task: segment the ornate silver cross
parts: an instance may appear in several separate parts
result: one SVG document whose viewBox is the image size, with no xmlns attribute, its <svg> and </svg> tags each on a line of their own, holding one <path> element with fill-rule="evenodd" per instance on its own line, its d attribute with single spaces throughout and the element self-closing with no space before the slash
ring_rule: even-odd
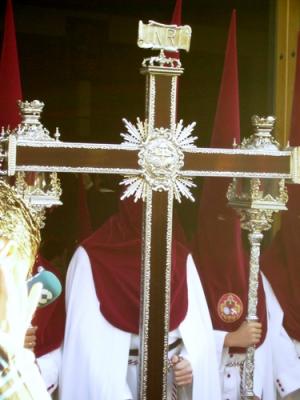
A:
<svg viewBox="0 0 300 400">
<path fill-rule="evenodd" d="M 167 393 L 169 312 L 173 200 L 174 196 L 179 202 L 182 195 L 192 200 L 190 189 L 193 185 L 192 177 L 202 176 L 289 179 L 299 183 L 299 148 L 285 150 L 248 148 L 232 149 L 215 149 L 197 148 L 194 144 L 195 137 L 191 136 L 195 123 L 184 127 L 182 121 L 176 124 L 176 102 L 178 77 L 184 72 L 180 62 L 176 59 L 166 57 L 164 51 L 188 50 L 190 45 L 191 30 L 189 26 L 180 27 L 163 25 L 151 21 L 147 24 L 140 23 L 139 28 L 138 46 L 160 50 L 160 55 L 143 60 L 141 72 L 146 78 L 146 114 L 144 122 L 138 119 L 136 126 L 125 120 L 127 132 L 122 134 L 123 141 L 120 145 L 107 144 L 68 143 L 60 141 L 58 133 L 55 140 L 43 137 L 38 116 L 41 111 L 39 104 L 27 103 L 28 107 L 33 108 L 32 115 L 27 115 L 19 129 L 1 139 L 3 169 L 3 173 L 10 175 L 22 172 L 53 173 L 62 172 L 119 174 L 125 177 L 121 183 L 127 186 L 123 197 L 132 196 L 144 199 L 141 305 L 140 331 L 141 337 L 140 368 L 140 400 L 166 399 Z M 31 135 L 26 136 L 25 124 Z M 39 130 L 42 136 L 31 134 Z"/>
</svg>

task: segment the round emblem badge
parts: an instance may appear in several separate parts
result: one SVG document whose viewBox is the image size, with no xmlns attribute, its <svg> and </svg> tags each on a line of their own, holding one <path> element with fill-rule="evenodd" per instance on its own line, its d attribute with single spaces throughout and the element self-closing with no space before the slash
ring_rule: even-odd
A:
<svg viewBox="0 0 300 400">
<path fill-rule="evenodd" d="M 223 295 L 222 295 L 218 303 L 217 310 L 218 310 L 218 314 L 221 320 L 228 323 L 232 323 L 238 320 L 241 316 L 243 312 L 243 304 L 240 298 L 236 294 L 232 293 L 227 293 Z"/>
</svg>

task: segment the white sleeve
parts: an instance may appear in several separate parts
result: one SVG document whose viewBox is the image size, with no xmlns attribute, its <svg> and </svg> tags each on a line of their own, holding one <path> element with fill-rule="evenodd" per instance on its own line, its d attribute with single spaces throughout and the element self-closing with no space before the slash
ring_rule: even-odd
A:
<svg viewBox="0 0 300 400">
<path fill-rule="evenodd" d="M 188 310 L 185 318 L 181 323 L 179 328 L 185 347 L 184 355 L 188 358 L 192 366 L 193 370 L 192 400 L 217 400 L 221 399 L 218 364 L 216 348 L 210 316 L 200 279 L 193 260 L 190 254 L 187 260 L 188 307 Z"/>
<path fill-rule="evenodd" d="M 227 331 L 214 330 L 215 344 L 216 342 L 217 360 L 218 358 L 219 367 L 221 367 L 223 355 L 224 357 L 228 352 L 228 348 L 226 347 L 224 347 L 225 338 L 228 333 Z"/>
<path fill-rule="evenodd" d="M 61 348 L 58 348 L 36 359 L 39 368 L 47 389 L 50 394 L 57 388 L 58 384 L 59 373 L 61 362 Z"/>
<path fill-rule="evenodd" d="M 274 378 L 277 389 L 281 396 L 284 397 L 300 388 L 300 362 L 295 345 L 283 326 L 283 318 L 284 316 L 283 311 L 276 297 L 270 284 L 264 275 L 263 277 L 263 281 L 266 297 L 269 315 L 270 323 L 269 329 L 271 333 L 271 341 L 274 370 Z"/>
</svg>

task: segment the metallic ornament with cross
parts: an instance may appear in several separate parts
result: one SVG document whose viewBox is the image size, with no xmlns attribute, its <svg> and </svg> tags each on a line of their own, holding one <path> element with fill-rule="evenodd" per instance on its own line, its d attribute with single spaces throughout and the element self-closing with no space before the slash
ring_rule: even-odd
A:
<svg viewBox="0 0 300 400">
<path fill-rule="evenodd" d="M 249 182 L 250 191 L 259 197 L 259 180 L 272 181 L 279 178 L 284 186 L 284 178 L 300 184 L 300 148 L 281 150 L 277 148 L 261 146 L 258 140 L 255 146 L 247 145 L 231 149 L 197 148 L 194 144 L 195 138 L 191 134 L 195 124 L 184 127 L 182 121 L 176 123 L 177 83 L 183 69 L 179 60 L 165 55 L 164 51 L 190 50 L 191 27 L 185 26 L 163 25 L 150 20 L 148 24 L 139 23 L 138 46 L 161 50 L 158 56 L 145 59 L 140 72 L 146 76 L 146 120 L 138 119 L 135 125 L 124 119 L 127 132 L 122 134 L 123 144 L 96 144 L 61 142 L 58 131 L 53 139 L 38 120 L 44 104 L 38 101 L 21 103 L 23 111 L 23 121 L 19 128 L 1 137 L 2 159 L 2 175 L 17 175 L 16 183 L 18 191 L 26 193 L 28 201 L 38 202 L 35 190 L 30 191 L 24 175 L 29 173 L 44 174 L 50 173 L 51 190 L 46 193 L 46 200 L 41 201 L 40 208 L 58 201 L 60 192 L 56 172 L 119 174 L 125 177 L 121 183 L 127 186 L 123 197 L 133 196 L 144 200 L 141 305 L 140 329 L 141 343 L 139 400 L 161 399 L 165 400 L 167 396 L 168 346 L 173 202 L 174 196 L 179 202 L 182 196 L 193 199 L 190 189 L 193 185 L 192 177 L 202 176 L 242 178 Z M 229 198 L 234 207 L 242 210 L 241 199 L 245 200 L 245 194 L 237 194 L 237 185 L 230 188 Z M 253 361 L 250 356 L 249 386 L 244 398 L 253 398 Z M 251 289 L 252 302 L 251 319 L 256 316 L 257 286 Z M 279 197 L 279 205 L 273 204 L 272 212 L 284 208 L 285 197 Z M 257 257 L 250 267 L 256 280 L 259 266 Z M 258 131 L 264 120 L 257 119 L 255 125 Z M 253 204 L 248 202 L 244 209 L 251 208 Z M 254 205 L 260 208 L 262 203 Z"/>
</svg>

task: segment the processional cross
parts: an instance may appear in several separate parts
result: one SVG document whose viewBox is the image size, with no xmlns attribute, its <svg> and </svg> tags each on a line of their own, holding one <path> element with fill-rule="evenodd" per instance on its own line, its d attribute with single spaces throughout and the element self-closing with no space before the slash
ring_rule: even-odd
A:
<svg viewBox="0 0 300 400">
<path fill-rule="evenodd" d="M 161 50 L 160 55 L 143 60 L 141 72 L 146 78 L 146 119 L 142 121 L 138 119 L 136 125 L 124 120 L 127 131 L 123 136 L 123 144 L 94 144 L 61 142 L 58 133 L 53 140 L 38 120 L 43 104 L 37 101 L 21 103 L 24 121 L 18 129 L 1 140 L 3 156 L 3 173 L 10 175 L 17 174 L 17 180 L 21 181 L 26 191 L 23 175 L 28 172 L 51 173 L 53 188 L 51 194 L 54 198 L 57 187 L 56 172 L 119 174 L 125 177 L 122 183 L 128 186 L 122 197 L 133 196 L 144 199 L 141 305 L 140 332 L 141 336 L 139 400 L 166 399 L 167 393 L 169 314 L 173 202 L 174 196 L 179 202 L 182 195 L 191 199 L 192 178 L 200 176 L 248 178 L 250 195 L 238 194 L 238 185 L 234 180 L 229 192 L 229 201 L 241 211 L 245 199 L 254 200 L 255 219 L 265 197 L 260 188 L 260 178 L 281 179 L 278 201 L 280 206 L 274 206 L 273 198 L 268 197 L 269 208 L 284 208 L 285 195 L 283 179 L 289 179 L 299 183 L 299 148 L 281 151 L 274 147 L 264 148 L 270 129 L 270 120 L 264 118 L 256 123 L 257 130 L 253 146 L 229 149 L 197 148 L 193 143 L 195 139 L 191 134 L 195 124 L 184 127 L 182 121 L 176 124 L 177 81 L 183 70 L 179 60 L 165 56 L 164 51 L 189 50 L 191 31 L 190 26 L 163 25 L 150 20 L 147 25 L 140 22 L 138 40 L 139 47 Z M 256 313 L 259 246 L 254 240 L 251 260 L 252 284 L 247 317 L 255 319 Z M 249 353 L 249 367 L 244 398 L 253 398 L 253 362 L 254 348 Z"/>
</svg>

